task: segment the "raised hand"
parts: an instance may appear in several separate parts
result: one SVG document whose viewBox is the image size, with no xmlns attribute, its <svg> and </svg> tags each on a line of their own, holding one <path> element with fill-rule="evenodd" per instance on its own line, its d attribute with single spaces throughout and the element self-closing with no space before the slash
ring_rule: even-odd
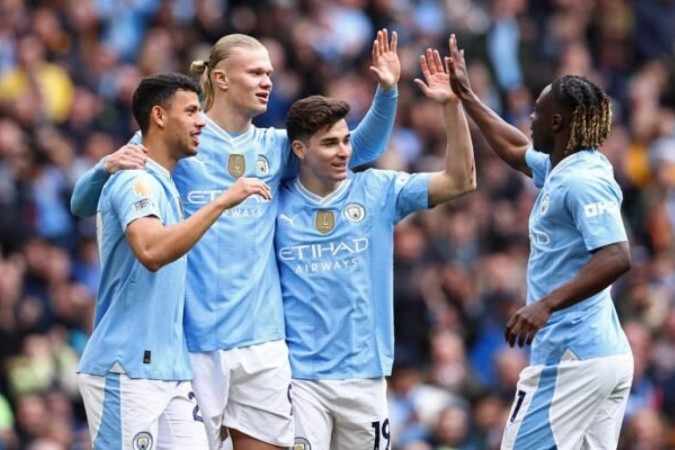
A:
<svg viewBox="0 0 675 450">
<path fill-rule="evenodd" d="M 377 37 L 373 43 L 372 52 L 372 64 L 369 68 L 374 74 L 381 87 L 385 90 L 390 90 L 394 88 L 400 79 L 401 68 L 399 58 L 397 54 L 397 44 L 398 38 L 395 30 L 392 34 L 391 41 L 389 41 L 387 28 L 377 31 Z"/>
<path fill-rule="evenodd" d="M 446 56 L 443 62 L 439 53 L 437 50 L 427 49 L 426 55 L 420 55 L 420 67 L 425 80 L 415 79 L 415 83 L 419 86 L 423 93 L 429 98 L 444 104 L 450 102 L 458 102 L 459 100 L 453 91 L 450 85 L 449 73 L 450 58 Z"/>
<path fill-rule="evenodd" d="M 126 144 L 115 152 L 105 157 L 103 168 L 110 176 L 120 170 L 143 169 L 145 165 L 147 150 L 143 145 L 130 144 Z"/>
<path fill-rule="evenodd" d="M 457 44 L 456 36 L 452 34 L 449 39 L 449 45 L 451 57 L 448 71 L 450 78 L 450 83 L 455 94 L 462 100 L 470 97 L 473 93 L 469 80 L 464 54 L 464 50 L 459 50 Z"/>
<path fill-rule="evenodd" d="M 229 209 L 241 203 L 249 197 L 256 194 L 266 200 L 271 200 L 271 189 L 266 183 L 259 179 L 255 178 L 239 178 L 230 188 L 221 195 L 226 201 Z"/>
</svg>

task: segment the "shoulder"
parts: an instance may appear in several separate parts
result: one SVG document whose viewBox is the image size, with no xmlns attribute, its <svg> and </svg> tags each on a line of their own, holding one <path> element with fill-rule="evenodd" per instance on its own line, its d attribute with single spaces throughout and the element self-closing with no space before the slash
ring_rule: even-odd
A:
<svg viewBox="0 0 675 450">
<path fill-rule="evenodd" d="M 149 196 L 154 192 L 162 189 L 161 184 L 157 178 L 145 170 L 124 170 L 116 173 L 109 179 L 106 185 L 108 191 L 112 193 L 132 193 L 140 197 Z"/>
</svg>

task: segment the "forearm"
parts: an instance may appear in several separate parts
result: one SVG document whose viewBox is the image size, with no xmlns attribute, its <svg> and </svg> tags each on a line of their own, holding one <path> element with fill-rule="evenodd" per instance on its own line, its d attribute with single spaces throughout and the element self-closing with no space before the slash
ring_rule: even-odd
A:
<svg viewBox="0 0 675 450">
<path fill-rule="evenodd" d="M 202 208 L 189 218 L 174 225 L 163 227 L 159 225 L 151 232 L 146 232 L 137 242 L 135 249 L 136 256 L 151 270 L 156 270 L 178 259 L 187 253 L 202 237 L 228 207 L 228 203 L 222 198 L 218 198 Z"/>
<path fill-rule="evenodd" d="M 481 131 L 490 146 L 500 158 L 516 169 L 530 175 L 530 171 L 525 161 L 525 152 L 531 147 L 531 143 L 528 137 L 515 127 L 509 124 L 480 100 L 476 94 L 472 93 L 462 96 L 462 103 L 466 112 L 473 120 Z"/>
<path fill-rule="evenodd" d="M 629 248 L 627 243 L 612 244 L 597 251 L 590 260 L 573 279 L 557 288 L 541 300 L 546 304 L 550 311 L 557 311 L 574 305 L 594 295 L 610 286 L 613 282 L 630 269 L 631 265 Z"/>
<path fill-rule="evenodd" d="M 371 162 L 378 158 L 385 150 L 393 128 L 395 120 L 398 97 L 398 90 L 395 88 L 386 91 L 379 87 L 378 88 L 372 104 L 367 113 L 352 134 L 352 143 L 354 152 L 350 164 L 353 167 Z"/>
<path fill-rule="evenodd" d="M 71 211 L 73 215 L 81 217 L 88 217 L 96 214 L 99 199 L 102 189 L 109 177 L 108 173 L 103 168 L 103 163 L 100 162 L 84 174 L 76 183 L 71 198 Z"/>
<path fill-rule="evenodd" d="M 446 122 L 446 148 L 445 167 L 443 171 L 433 175 L 430 182 L 429 199 L 430 204 L 436 205 L 475 190 L 476 182 L 475 165 L 473 147 L 467 120 L 460 103 L 447 102 L 444 106 L 444 115 Z"/>
<path fill-rule="evenodd" d="M 467 120 L 462 107 L 461 103 L 449 103 L 444 106 L 444 113 L 446 120 L 446 148 L 445 167 L 444 172 L 455 181 L 457 189 L 463 193 L 473 190 L 476 186 L 475 162 L 472 142 Z"/>
</svg>

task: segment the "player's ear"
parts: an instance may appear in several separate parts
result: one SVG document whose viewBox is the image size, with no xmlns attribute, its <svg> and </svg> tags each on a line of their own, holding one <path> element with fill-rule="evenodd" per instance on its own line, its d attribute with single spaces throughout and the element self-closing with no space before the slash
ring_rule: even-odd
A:
<svg viewBox="0 0 675 450">
<path fill-rule="evenodd" d="M 304 144 L 299 140 L 294 140 L 291 144 L 294 153 L 302 162 L 305 158 L 306 148 Z"/>
<path fill-rule="evenodd" d="M 212 79 L 213 83 L 219 88 L 223 90 L 227 90 L 229 86 L 229 81 L 226 74 L 223 70 L 217 69 L 211 72 L 213 78 Z"/>
<path fill-rule="evenodd" d="M 155 105 L 151 110 L 150 114 L 151 118 L 151 123 L 155 123 L 159 128 L 164 128 L 166 124 L 166 111 L 160 105 Z"/>
<path fill-rule="evenodd" d="M 553 114 L 551 121 L 551 128 L 553 132 L 557 133 L 561 131 L 564 126 L 564 120 L 562 115 L 560 114 Z"/>
</svg>

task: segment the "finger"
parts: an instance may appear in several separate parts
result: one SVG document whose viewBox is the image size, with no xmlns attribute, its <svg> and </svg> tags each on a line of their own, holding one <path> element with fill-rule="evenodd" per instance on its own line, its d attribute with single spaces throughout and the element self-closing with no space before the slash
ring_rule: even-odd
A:
<svg viewBox="0 0 675 450">
<path fill-rule="evenodd" d="M 381 53 L 379 39 L 379 31 L 378 33 L 378 37 L 373 41 L 372 52 L 372 56 L 374 61 L 376 61 L 380 54 Z"/>
<path fill-rule="evenodd" d="M 385 27 L 382 31 L 382 48 L 383 52 L 388 52 L 389 50 L 388 31 Z"/>
<path fill-rule="evenodd" d="M 457 45 L 456 37 L 455 34 L 451 34 L 450 38 L 449 39 L 449 45 L 450 51 L 453 56 L 458 52 Z"/>
<path fill-rule="evenodd" d="M 428 87 L 422 80 L 415 78 L 417 79 L 414 79 L 415 84 L 418 86 L 425 95 L 428 95 L 429 88 Z"/>
<path fill-rule="evenodd" d="M 396 31 L 393 31 L 392 35 L 391 42 L 390 50 L 395 53 L 397 52 L 398 44 L 398 35 Z"/>
<path fill-rule="evenodd" d="M 527 335 L 526 345 L 531 345 L 536 334 L 537 330 L 536 329 L 532 329 Z"/>
<path fill-rule="evenodd" d="M 444 57 L 445 70 L 447 74 L 450 74 L 453 69 L 453 63 L 452 58 L 448 57 Z"/>
<path fill-rule="evenodd" d="M 522 330 L 519 332 L 518 339 L 518 345 L 519 347 L 523 347 L 525 343 L 527 337 L 529 333 L 528 331 Z"/>
<path fill-rule="evenodd" d="M 426 55 L 427 66 L 429 70 L 429 73 L 432 75 L 436 73 L 436 67 L 434 62 L 433 61 L 433 53 L 432 51 L 429 47 L 426 51 Z"/>
<path fill-rule="evenodd" d="M 437 72 L 443 72 L 444 69 L 440 55 L 439 51 L 434 49 L 433 52 L 433 60 L 436 67 Z"/>
<path fill-rule="evenodd" d="M 427 80 L 431 75 L 426 57 L 424 55 L 420 55 L 420 68 L 422 73 Z"/>
</svg>

